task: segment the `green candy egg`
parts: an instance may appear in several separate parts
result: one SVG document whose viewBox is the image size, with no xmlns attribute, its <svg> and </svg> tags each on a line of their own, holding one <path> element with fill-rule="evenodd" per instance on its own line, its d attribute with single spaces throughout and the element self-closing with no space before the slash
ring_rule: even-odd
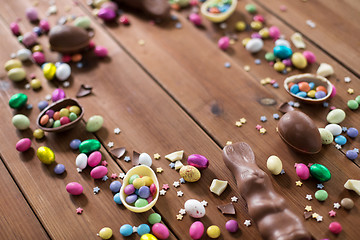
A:
<svg viewBox="0 0 360 240">
<path fill-rule="evenodd" d="M 129 179 L 129 184 L 133 184 L 133 181 L 138 178 L 140 178 L 140 176 L 136 174 L 132 175 Z"/>
<path fill-rule="evenodd" d="M 327 116 L 327 121 L 330 123 L 338 124 L 342 122 L 345 118 L 346 117 L 346 113 L 341 109 L 335 109 L 331 111 L 330 111 Z"/>
<path fill-rule="evenodd" d="M 54 128 L 60 127 L 61 125 L 61 124 L 60 120 L 57 120 L 53 122 L 55 123 L 51 126 Z"/>
<path fill-rule="evenodd" d="M 360 95 L 358 95 L 355 99 L 355 100 L 359 105 L 360 103 Z"/>
<path fill-rule="evenodd" d="M 94 151 L 96 151 L 100 149 L 101 145 L 99 141 L 94 139 L 90 139 L 83 141 L 79 146 L 79 151 L 82 153 L 88 154 Z"/>
<path fill-rule="evenodd" d="M 12 122 L 15 127 L 20 130 L 24 130 L 28 128 L 29 128 L 30 124 L 30 121 L 28 117 L 22 114 L 17 114 L 12 118 Z"/>
<path fill-rule="evenodd" d="M 274 53 L 270 52 L 267 52 L 265 55 L 265 59 L 270 62 L 270 61 L 274 61 L 276 59 Z"/>
<path fill-rule="evenodd" d="M 256 6 L 252 4 L 248 4 L 245 6 L 245 10 L 250 13 L 253 14 L 257 12 Z"/>
<path fill-rule="evenodd" d="M 97 131 L 102 127 L 103 123 L 103 119 L 102 117 L 98 115 L 93 115 L 95 116 L 90 117 L 86 125 L 86 130 L 90 132 L 95 132 Z"/>
<path fill-rule="evenodd" d="M 74 25 L 78 27 L 83 28 L 85 29 L 90 28 L 91 22 L 89 17 L 85 16 L 79 16 L 81 17 L 77 17 L 74 22 Z"/>
<path fill-rule="evenodd" d="M 319 201 L 325 201 L 328 197 L 328 193 L 324 190 L 319 190 L 315 192 L 315 198 Z"/>
<path fill-rule="evenodd" d="M 71 112 L 70 111 L 69 117 L 70 121 L 73 121 L 77 119 L 77 115 L 75 113 Z"/>
<path fill-rule="evenodd" d="M 313 164 L 310 168 L 310 172 L 311 176 L 312 176 L 316 179 L 321 182 L 325 182 L 331 179 L 331 174 L 329 170 L 323 165 L 319 164 Z"/>
<path fill-rule="evenodd" d="M 157 213 L 154 213 L 150 214 L 148 218 L 148 222 L 153 225 L 153 224 L 158 223 L 162 222 L 161 221 L 161 215 L 160 215 Z"/>
<path fill-rule="evenodd" d="M 43 147 L 39 147 L 37 151 L 37 156 L 41 162 L 43 162 L 45 164 L 50 164 L 54 162 L 55 160 L 55 155 L 53 151 L 50 148 L 42 146 Z"/>
<path fill-rule="evenodd" d="M 347 105 L 351 110 L 355 110 L 359 108 L 359 103 L 355 100 L 350 100 L 347 102 Z"/>
<path fill-rule="evenodd" d="M 140 198 L 138 199 L 137 199 L 135 203 L 135 207 L 141 208 L 142 207 L 146 207 L 144 206 L 148 205 L 148 201 L 146 199 Z"/>
<path fill-rule="evenodd" d="M 28 99 L 27 95 L 26 95 L 22 93 L 17 93 L 12 96 L 9 101 L 9 106 L 14 109 L 18 109 L 26 105 Z"/>
</svg>

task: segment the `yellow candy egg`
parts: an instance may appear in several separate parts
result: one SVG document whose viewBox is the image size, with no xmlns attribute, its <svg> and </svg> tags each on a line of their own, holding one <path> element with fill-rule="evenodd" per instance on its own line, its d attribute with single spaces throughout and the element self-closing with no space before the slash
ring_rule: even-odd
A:
<svg viewBox="0 0 360 240">
<path fill-rule="evenodd" d="M 40 89 L 42 85 L 40 80 L 35 78 L 31 80 L 30 85 L 33 90 L 35 90 Z"/>
<path fill-rule="evenodd" d="M 259 21 L 252 21 L 250 24 L 250 25 L 252 29 L 258 31 L 256 30 L 260 30 L 263 26 L 263 24 Z"/>
<path fill-rule="evenodd" d="M 37 139 L 42 139 L 44 136 L 44 131 L 41 129 L 35 129 L 33 133 L 33 136 Z"/>
<path fill-rule="evenodd" d="M 150 186 L 153 182 L 152 178 L 148 176 L 146 176 L 142 177 L 142 178 L 145 183 L 145 186 Z"/>
<path fill-rule="evenodd" d="M 307 61 L 305 57 L 304 57 L 302 53 L 298 52 L 294 52 L 291 58 L 291 59 L 293 66 L 294 66 L 299 69 L 304 69 L 307 65 Z"/>
<path fill-rule="evenodd" d="M 212 226 L 208 227 L 207 231 L 207 235 L 211 238 L 218 238 L 220 236 L 221 232 L 219 227 L 215 225 L 210 225 Z"/>
<path fill-rule="evenodd" d="M 42 46 L 40 45 L 36 45 L 32 48 L 32 52 L 42 52 L 43 50 Z"/>
<path fill-rule="evenodd" d="M 264 28 L 259 31 L 260 36 L 264 39 L 269 38 L 269 29 L 268 28 Z"/>
<path fill-rule="evenodd" d="M 145 180 L 144 182 L 143 178 L 136 178 L 133 182 L 133 186 L 137 189 L 138 189 L 143 186 L 145 186 Z"/>
<path fill-rule="evenodd" d="M 235 28 L 237 31 L 241 31 L 240 32 L 245 30 L 246 28 L 246 23 L 243 21 L 238 21 L 235 26 Z"/>
<path fill-rule="evenodd" d="M 37 151 L 37 156 L 41 162 L 43 162 L 45 164 L 50 164 L 54 162 L 55 161 L 55 157 L 54 153 L 50 148 L 42 146 L 43 147 L 39 147 Z"/>
<path fill-rule="evenodd" d="M 65 108 L 62 108 L 60 111 L 60 118 L 63 117 L 68 117 L 70 113 L 69 109 Z"/>
<path fill-rule="evenodd" d="M 43 67 L 43 73 L 46 79 L 48 80 L 52 80 L 54 78 L 56 71 L 56 66 L 52 63 L 45 63 Z"/>
<path fill-rule="evenodd" d="M 16 59 L 12 59 L 6 62 L 4 67 L 6 71 L 8 71 L 14 68 L 21 68 L 22 66 L 22 64 L 20 60 Z"/>
<path fill-rule="evenodd" d="M 102 228 L 99 232 L 99 237 L 101 237 L 103 239 L 109 239 L 111 238 L 113 234 L 112 229 L 108 227 L 106 227 Z"/>
<path fill-rule="evenodd" d="M 141 236 L 140 240 L 158 240 L 154 235 L 150 234 L 145 234 Z"/>
<path fill-rule="evenodd" d="M 195 167 L 190 165 L 186 165 L 181 168 L 179 172 L 180 176 L 184 178 L 185 181 L 190 182 L 195 182 L 199 180 L 201 176 L 200 171 Z"/>
<path fill-rule="evenodd" d="M 75 113 L 76 115 L 80 115 L 81 109 L 77 106 L 73 105 L 75 106 L 71 106 L 69 109 L 69 111 Z"/>
<path fill-rule="evenodd" d="M 273 67 L 274 67 L 275 70 L 279 72 L 283 71 L 285 68 L 285 64 L 279 61 L 280 62 L 276 62 Z"/>
<path fill-rule="evenodd" d="M 244 38 L 242 41 L 243 46 L 247 46 L 245 45 L 252 39 L 250 38 Z"/>
<path fill-rule="evenodd" d="M 315 95 L 316 91 L 314 90 L 310 90 L 307 94 L 307 96 L 311 98 L 315 98 Z"/>
</svg>

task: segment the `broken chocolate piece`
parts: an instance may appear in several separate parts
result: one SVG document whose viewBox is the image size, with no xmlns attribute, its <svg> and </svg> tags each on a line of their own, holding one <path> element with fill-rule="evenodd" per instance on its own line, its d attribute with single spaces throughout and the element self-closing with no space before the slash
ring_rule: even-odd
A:
<svg viewBox="0 0 360 240">
<path fill-rule="evenodd" d="M 52 27 L 49 33 L 49 40 L 50 46 L 53 51 L 64 53 L 73 53 L 78 52 L 84 49 L 89 46 L 90 39 L 89 35 L 87 31 L 81 28 L 75 26 L 67 25 L 57 25 Z"/>
<path fill-rule="evenodd" d="M 228 203 L 230 204 L 226 204 L 217 206 L 218 208 L 222 213 L 223 214 L 230 214 L 234 215 L 235 213 L 235 209 L 232 203 Z"/>
<path fill-rule="evenodd" d="M 278 108 L 278 110 L 282 113 L 286 113 L 291 111 L 295 111 L 293 110 L 295 109 L 286 102 L 282 103 Z"/>
<path fill-rule="evenodd" d="M 92 88 L 91 86 L 82 84 L 76 95 L 77 98 L 80 98 L 88 95 L 92 93 Z"/>
<path fill-rule="evenodd" d="M 170 16 L 170 6 L 168 2 L 168 0 L 114 0 L 121 6 L 122 4 L 128 6 L 132 8 L 142 10 L 144 13 L 156 18 L 163 19 L 169 18 Z"/>
<path fill-rule="evenodd" d="M 310 218 L 312 216 L 312 212 L 309 212 L 305 211 L 304 213 L 304 217 L 306 220 Z"/>
<path fill-rule="evenodd" d="M 134 151 L 133 150 L 133 155 L 132 162 L 133 166 L 135 166 L 139 165 L 139 158 L 140 154 L 138 152 Z"/>
<path fill-rule="evenodd" d="M 115 158 L 119 159 L 125 154 L 126 150 L 124 147 L 120 147 L 122 148 L 117 148 L 110 150 L 110 152 Z"/>
</svg>

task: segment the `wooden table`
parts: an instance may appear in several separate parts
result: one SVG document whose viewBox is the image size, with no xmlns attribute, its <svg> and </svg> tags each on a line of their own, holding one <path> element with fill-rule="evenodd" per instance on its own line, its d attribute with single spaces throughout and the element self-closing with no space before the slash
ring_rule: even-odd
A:
<svg viewBox="0 0 360 240">
<path fill-rule="evenodd" d="M 58 13 L 48 17 L 52 27 L 63 16 L 90 16 L 95 33 L 94 42 L 109 49 L 109 57 L 102 60 L 85 58 L 83 69 L 73 64 L 70 86 L 64 89 L 68 97 L 74 97 L 81 84 L 93 86 L 93 95 L 78 99 L 85 110 L 84 120 L 77 129 L 59 134 L 47 133 L 43 140 L 35 140 L 31 132 L 36 129 L 37 103 L 62 84 L 58 82 L 48 82 L 37 65 L 30 63 L 24 65 L 29 77 L 32 72 L 42 81 L 42 90 L 36 91 L 24 88 L 30 79 L 16 84 L 8 80 L 4 68 L 0 69 L 0 111 L 1 115 L 0 134 L 2 140 L 0 146 L 1 192 L 0 203 L 1 216 L 0 225 L 1 239 L 99 239 L 96 235 L 101 228 L 107 226 L 113 229 L 113 239 L 123 239 L 119 232 L 120 226 L 127 223 L 135 227 L 146 222 L 150 213 L 158 212 L 171 233 L 170 239 L 190 239 L 188 231 L 193 219 L 185 214 L 181 222 L 175 218 L 187 199 L 207 200 L 206 217 L 201 219 L 206 228 L 214 224 L 219 226 L 222 232 L 220 239 L 261 239 L 255 225 L 247 227 L 242 223 L 249 218 L 245 201 L 241 198 L 234 179 L 222 161 L 221 151 L 228 141 L 244 141 L 250 144 L 255 153 L 258 165 L 267 173 L 266 160 L 272 154 L 282 159 L 285 174 L 271 177 L 274 187 L 286 200 L 292 211 L 302 218 L 306 204 L 312 206 L 313 211 L 324 217 L 322 223 L 312 219 L 304 220 L 306 226 L 316 239 L 358 239 L 360 231 L 359 197 L 355 192 L 344 189 L 343 184 L 349 179 L 360 179 L 359 157 L 353 162 L 344 157 L 347 150 L 360 147 L 360 137 L 351 140 L 340 150 L 333 144 L 326 146 L 317 155 L 300 155 L 289 149 L 276 133 L 277 120 L 273 119 L 274 112 L 281 115 L 277 108 L 282 102 L 295 101 L 284 90 L 282 83 L 287 76 L 304 72 L 315 73 L 320 63 L 325 62 L 333 66 L 336 73 L 328 78 L 337 88 L 337 95 L 329 101 L 329 107 L 301 104 L 299 109 L 312 117 L 318 127 L 325 127 L 330 105 L 344 109 L 347 115 L 341 126 L 360 128 L 359 110 L 352 111 L 345 104 L 360 93 L 360 50 L 359 5 L 357 1 L 328 1 L 242 0 L 231 18 L 223 25 L 213 24 L 203 18 L 203 27 L 197 28 L 187 20 L 190 8 L 172 14 L 179 19 L 158 25 L 132 11 L 124 10 L 131 22 L 130 26 L 105 24 L 94 16 L 86 0 L 79 1 L 64 0 L 55 2 Z M 126 147 L 128 157 L 135 151 L 161 155 L 160 160 L 153 160 L 153 169 L 160 167 L 165 171 L 157 174 L 160 184 L 170 184 L 165 196 L 161 196 L 152 211 L 140 214 L 132 213 L 123 207 L 115 204 L 109 186 L 113 179 L 105 181 L 91 179 L 88 168 L 80 174 L 76 171 L 75 160 L 78 153 L 69 149 L 69 142 L 76 138 L 83 140 L 93 138 L 101 141 L 103 157 L 108 163 L 109 174 L 127 172 L 132 166 L 131 162 L 112 158 L 108 143 L 113 142 L 115 147 Z M 277 25 L 287 40 L 295 32 L 300 32 L 304 37 L 306 49 L 316 53 L 317 61 L 302 71 L 294 70 L 287 74 L 279 74 L 264 60 L 264 54 L 273 48 L 273 41 L 266 39 L 264 49 L 253 56 L 242 47 L 241 40 L 251 35 L 252 30 L 235 34 L 239 39 L 224 52 L 217 47 L 217 40 L 226 33 L 233 32 L 235 23 L 240 20 L 251 21 L 251 15 L 244 10 L 247 3 L 253 3 L 265 18 L 267 26 Z M 41 18 L 45 18 L 49 3 L 45 0 L 13 0 L 4 2 L 0 10 L 0 61 L 2 65 L 22 46 L 8 28 L 9 24 L 19 18 L 22 32 L 30 31 L 34 26 L 25 18 L 25 9 L 35 4 Z M 210 167 L 202 172 L 202 178 L 197 183 L 186 183 L 177 188 L 171 185 L 181 177 L 163 156 L 178 150 L 185 150 L 184 164 L 189 154 L 202 154 L 210 160 Z M 329 197 L 324 203 L 304 198 L 308 193 L 313 196 L 318 187 L 315 179 L 304 181 L 301 187 L 294 185 L 298 178 L 293 168 L 296 162 L 325 164 L 332 173 L 332 179 L 324 184 Z M 47 145 L 55 152 L 56 162 L 66 165 L 66 173 L 60 176 L 53 173 L 54 165 L 46 166 L 36 158 L 36 148 Z M 21 91 L 28 95 L 32 109 L 14 111 L 7 106 L 10 96 Z M 18 131 L 11 124 L 11 117 L 19 112 L 27 115 L 31 121 L 30 130 Z M 102 129 L 92 135 L 85 130 L 85 122 L 93 115 L 103 115 L 104 123 Z M 229 186 L 220 197 L 208 191 L 213 178 L 229 181 Z M 230 202 L 233 196 L 240 198 L 235 204 L 236 215 L 222 215 L 216 206 Z M 66 184 L 73 181 L 81 182 L 85 193 L 78 197 L 72 197 L 65 190 Z M 24 153 L 16 152 L 14 145 L 22 137 L 32 138 L 32 148 Z M 48 49 L 47 35 L 39 37 L 39 41 L 44 48 L 47 61 L 56 62 L 60 56 Z M 333 203 L 341 201 L 346 196 L 354 200 L 355 206 L 351 211 L 333 208 Z M 239 222 L 240 230 L 237 234 L 227 233 L 224 222 L 233 218 Z M 344 231 L 336 237 L 327 230 L 331 221 L 341 222 Z M 259 84 L 266 76 L 279 82 L 280 88 Z M 259 123 L 268 131 L 262 135 L 254 127 Z M 274 99 L 277 103 L 270 105 L 261 104 L 264 98 Z M 242 117 L 248 121 L 239 128 L 234 125 Z M 317 26 L 313 29 L 305 23 L 311 19 Z M 97 195 L 92 193 L 96 185 L 101 189 Z M 75 213 L 78 207 L 85 209 L 81 215 Z M 337 214 L 333 218 L 327 213 L 334 209 Z M 140 239 L 136 233 L 125 239 Z M 347 93 L 349 87 L 355 90 L 353 96 Z M 118 127 L 122 132 L 117 135 L 112 131 Z M 259 121 L 262 115 L 268 117 L 266 122 Z M 351 83 L 345 83 L 344 77 L 351 77 Z M 260 65 L 254 63 L 255 58 L 262 60 Z M 286 11 L 280 11 L 281 4 L 287 7 Z M 185 194 L 181 197 L 176 197 L 179 190 Z M 223 67 L 228 62 L 231 68 Z M 251 70 L 245 71 L 245 65 Z"/>
</svg>

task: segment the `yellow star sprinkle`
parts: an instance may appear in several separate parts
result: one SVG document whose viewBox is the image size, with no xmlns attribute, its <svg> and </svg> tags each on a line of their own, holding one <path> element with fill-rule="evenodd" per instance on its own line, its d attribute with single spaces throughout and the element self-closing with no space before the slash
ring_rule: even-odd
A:
<svg viewBox="0 0 360 240">
<path fill-rule="evenodd" d="M 319 215 L 320 214 L 314 213 L 312 214 L 312 218 L 317 218 Z"/>
<path fill-rule="evenodd" d="M 158 160 L 158 158 L 159 160 L 161 156 L 159 155 L 161 154 L 156 153 L 154 155 L 154 159 Z"/>
<path fill-rule="evenodd" d="M 266 129 L 264 128 L 260 128 L 259 131 L 261 134 L 265 134 L 266 133 Z"/>
<path fill-rule="evenodd" d="M 243 124 L 239 121 L 236 121 L 235 124 L 237 127 L 241 127 L 242 125 Z"/>
<path fill-rule="evenodd" d="M 301 187 L 303 183 L 300 181 L 296 181 L 296 186 L 300 186 Z"/>
<path fill-rule="evenodd" d="M 250 71 L 250 66 L 249 65 L 245 65 L 244 68 L 245 71 L 248 72 Z"/>
<path fill-rule="evenodd" d="M 261 79 L 260 82 L 262 85 L 266 85 L 267 83 L 266 79 Z"/>
<path fill-rule="evenodd" d="M 232 143 L 232 141 L 228 141 L 227 140 L 226 145 L 231 145 Z"/>
<path fill-rule="evenodd" d="M 240 121 L 243 125 L 244 124 L 248 121 L 244 118 L 241 118 Z"/>
<path fill-rule="evenodd" d="M 269 77 L 268 77 L 264 79 L 267 84 L 269 84 L 271 82 L 271 78 Z"/>
<path fill-rule="evenodd" d="M 181 221 L 183 219 L 183 215 L 181 214 L 177 214 L 179 215 L 176 215 L 177 220 Z"/>
<path fill-rule="evenodd" d="M 354 89 L 350 88 L 346 91 L 350 94 L 350 95 L 354 93 Z"/>
<path fill-rule="evenodd" d="M 138 44 L 142 46 L 143 45 L 145 44 L 145 41 L 142 39 L 141 38 L 138 42 Z"/>
<path fill-rule="evenodd" d="M 156 170 L 158 174 L 159 173 L 163 172 L 163 169 L 160 167 L 159 166 Z"/>
<path fill-rule="evenodd" d="M 308 205 L 306 205 L 305 210 L 309 212 L 312 211 L 312 207 Z"/>
<path fill-rule="evenodd" d="M 235 44 L 235 40 L 234 39 L 230 39 L 229 43 L 232 45 Z"/>
</svg>

